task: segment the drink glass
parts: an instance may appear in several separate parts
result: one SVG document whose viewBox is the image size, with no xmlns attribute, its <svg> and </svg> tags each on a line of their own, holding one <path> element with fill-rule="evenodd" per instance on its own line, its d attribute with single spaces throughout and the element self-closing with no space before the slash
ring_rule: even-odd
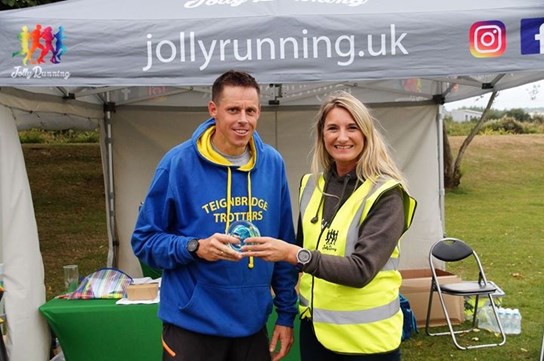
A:
<svg viewBox="0 0 544 361">
<path fill-rule="evenodd" d="M 65 265 L 64 267 L 63 265 L 64 275 L 64 281 L 66 292 L 72 292 L 76 290 L 78 286 L 79 282 L 79 277 L 78 266 L 76 265 Z"/>
</svg>

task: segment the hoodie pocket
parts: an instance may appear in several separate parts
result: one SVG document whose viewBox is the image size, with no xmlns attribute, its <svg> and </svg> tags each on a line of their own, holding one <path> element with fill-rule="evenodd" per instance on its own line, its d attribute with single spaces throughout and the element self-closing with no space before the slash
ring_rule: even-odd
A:
<svg viewBox="0 0 544 361">
<path fill-rule="evenodd" d="M 253 334 L 258 331 L 265 325 L 272 308 L 272 298 L 270 289 L 268 285 L 245 287 L 237 285 L 230 287 L 222 285 L 213 285 L 198 283 L 190 300 L 185 306 L 180 307 L 181 313 L 193 323 L 194 329 L 199 329 L 203 333 L 235 337 L 240 337 Z"/>
</svg>

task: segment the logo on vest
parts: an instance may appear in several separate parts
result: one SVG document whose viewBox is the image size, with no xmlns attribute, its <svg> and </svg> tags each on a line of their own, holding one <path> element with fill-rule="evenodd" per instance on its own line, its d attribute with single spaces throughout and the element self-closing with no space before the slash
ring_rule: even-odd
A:
<svg viewBox="0 0 544 361">
<path fill-rule="evenodd" d="M 336 251 L 336 242 L 338 238 L 338 230 L 330 229 L 329 229 L 326 236 L 325 241 L 325 243 L 323 247 L 323 250 L 334 251 Z"/>
</svg>

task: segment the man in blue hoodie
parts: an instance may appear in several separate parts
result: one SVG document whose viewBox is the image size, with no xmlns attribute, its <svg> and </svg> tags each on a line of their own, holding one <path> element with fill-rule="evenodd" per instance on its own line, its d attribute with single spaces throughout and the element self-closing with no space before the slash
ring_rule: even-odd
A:
<svg viewBox="0 0 544 361">
<path fill-rule="evenodd" d="M 238 243 L 240 239 L 226 234 L 231 223 L 239 220 L 250 221 L 259 229 L 261 236 L 270 236 L 294 243 L 295 238 L 289 192 L 284 161 L 276 150 L 262 141 L 255 130 L 260 113 L 260 89 L 255 79 L 247 73 L 231 70 L 221 75 L 214 83 L 208 109 L 211 117 L 197 128 L 190 139 L 172 148 L 160 161 L 139 214 L 132 238 L 132 246 L 136 256 L 149 266 L 163 270 L 160 294 L 159 316 L 163 322 L 163 360 L 220 361 L 244 361 L 279 360 L 287 354 L 293 342 L 293 322 L 297 312 L 295 287 L 298 277 L 297 269 L 285 262 L 267 262 L 260 259 L 245 258 L 230 245 Z M 265 326 L 274 304 L 278 316 L 273 333 L 269 340 Z"/>
</svg>

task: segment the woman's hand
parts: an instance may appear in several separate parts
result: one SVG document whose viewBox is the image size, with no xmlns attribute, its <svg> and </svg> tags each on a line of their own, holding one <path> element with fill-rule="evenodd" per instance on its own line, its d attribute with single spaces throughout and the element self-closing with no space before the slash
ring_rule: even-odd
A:
<svg viewBox="0 0 544 361">
<path fill-rule="evenodd" d="M 296 264 L 296 254 L 300 247 L 289 243 L 282 240 L 270 237 L 250 237 L 245 240 L 246 245 L 241 248 L 243 257 L 251 257 L 249 256 L 257 257 L 269 262 L 286 261 L 292 264 Z"/>
</svg>

